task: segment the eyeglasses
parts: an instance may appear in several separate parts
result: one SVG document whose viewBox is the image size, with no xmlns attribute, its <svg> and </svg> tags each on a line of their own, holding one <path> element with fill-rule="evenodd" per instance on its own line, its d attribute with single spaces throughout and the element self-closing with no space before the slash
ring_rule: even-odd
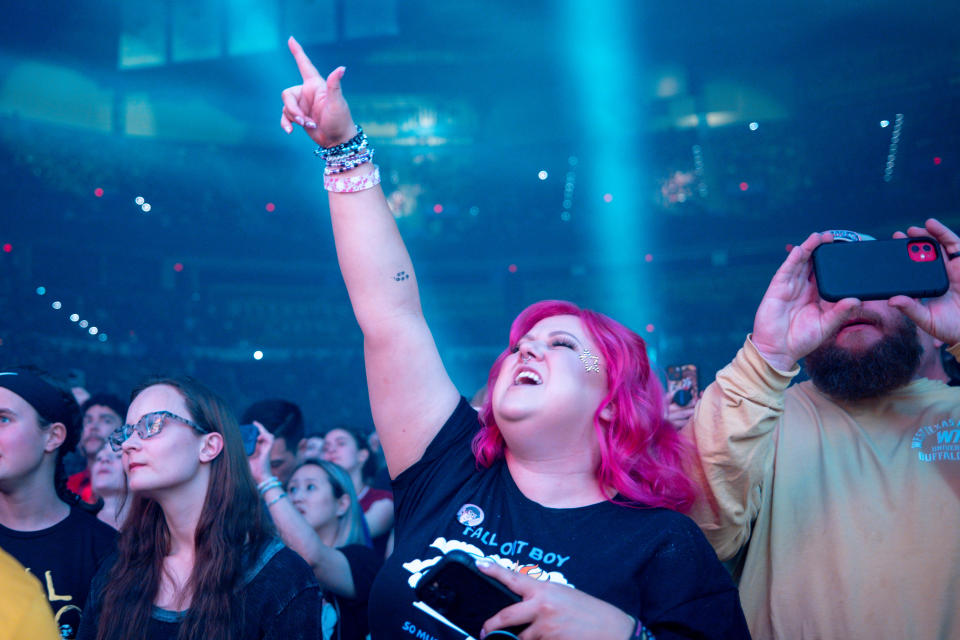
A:
<svg viewBox="0 0 960 640">
<path fill-rule="evenodd" d="M 167 411 L 158 411 L 145 414 L 135 425 L 124 424 L 113 431 L 108 439 L 111 448 L 117 452 L 121 451 L 122 445 L 135 430 L 140 439 L 147 439 L 159 434 L 170 420 L 175 420 L 194 429 L 202 434 L 210 433 L 208 430 L 189 420 Z"/>
</svg>

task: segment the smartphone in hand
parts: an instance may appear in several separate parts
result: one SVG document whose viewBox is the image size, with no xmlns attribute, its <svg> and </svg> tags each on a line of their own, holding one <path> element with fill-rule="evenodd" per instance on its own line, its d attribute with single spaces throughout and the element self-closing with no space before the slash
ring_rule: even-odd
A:
<svg viewBox="0 0 960 640">
<path fill-rule="evenodd" d="M 836 242 L 820 245 L 813 251 L 813 266 L 819 293 L 824 300 L 835 302 L 848 297 L 863 300 L 885 300 L 897 295 L 904 295 L 914 298 L 937 297 L 944 294 L 949 286 L 941 248 L 935 239 L 925 236 L 897 239 L 854 242 Z"/>
<path fill-rule="evenodd" d="M 666 370 L 667 384 L 667 391 L 672 403 L 682 407 L 689 405 L 699 394 L 697 366 L 693 364 L 669 365 Z"/>
<path fill-rule="evenodd" d="M 522 601 L 521 597 L 496 580 L 480 572 L 476 566 L 474 556 L 459 550 L 451 550 L 422 576 L 416 587 L 416 595 L 422 601 L 475 638 L 478 638 L 484 622 L 502 609 Z M 504 629 L 518 635 L 527 625 Z"/>
</svg>

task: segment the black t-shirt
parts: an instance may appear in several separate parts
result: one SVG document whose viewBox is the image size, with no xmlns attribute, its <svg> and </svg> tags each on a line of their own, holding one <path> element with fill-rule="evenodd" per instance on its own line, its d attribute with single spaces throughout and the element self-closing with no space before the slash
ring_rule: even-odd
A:
<svg viewBox="0 0 960 640">
<path fill-rule="evenodd" d="M 478 468 L 469 445 L 478 427 L 477 414 L 463 399 L 419 461 L 394 480 L 396 519 L 396 548 L 373 584 L 369 609 L 372 636 L 375 640 L 410 637 L 432 640 L 461 640 L 464 636 L 415 605 L 414 588 L 422 573 L 453 548 L 486 557 L 536 579 L 569 585 L 603 600 L 638 618 L 660 640 L 672 638 L 750 638 L 736 589 L 700 530 L 685 515 L 663 508 L 635 508 L 603 502 L 583 507 L 563 509 L 545 507 L 526 498 L 515 484 L 504 461 L 488 469 Z"/>
<path fill-rule="evenodd" d="M 237 597 L 242 601 L 240 608 L 243 618 L 241 624 L 242 634 L 235 640 L 321 640 L 320 614 L 321 610 L 320 589 L 313 572 L 302 558 L 275 539 L 270 542 L 246 571 Z M 84 616 L 78 640 L 92 640 L 96 638 L 102 604 L 101 598 L 110 570 L 117 559 L 114 555 L 104 563 L 94 579 L 88 610 Z M 175 612 L 154 607 L 146 630 L 139 638 L 143 640 L 176 640 L 182 623 L 189 611 Z"/>
<path fill-rule="evenodd" d="M 344 554 L 350 567 L 356 593 L 356 597 L 348 599 L 328 593 L 324 593 L 324 610 L 323 614 L 324 632 L 324 640 L 362 640 L 368 635 L 368 624 L 367 615 L 369 594 L 374 579 L 383 562 L 383 557 L 373 549 L 364 545 L 354 544 L 338 548 Z M 339 630 L 333 625 L 339 622 Z"/>
<path fill-rule="evenodd" d="M 115 531 L 92 515 L 72 506 L 67 517 L 51 527 L 37 531 L 17 531 L 0 525 L 0 546 L 15 558 L 40 580 L 52 609 L 59 629 L 63 638 L 75 638 L 83 609 L 86 604 L 91 581 L 103 559 L 110 555 L 116 547 Z"/>
</svg>

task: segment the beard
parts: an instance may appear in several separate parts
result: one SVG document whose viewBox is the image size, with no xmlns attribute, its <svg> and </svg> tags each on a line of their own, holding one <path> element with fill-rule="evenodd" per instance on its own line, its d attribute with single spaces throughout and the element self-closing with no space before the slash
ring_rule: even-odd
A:
<svg viewBox="0 0 960 640">
<path fill-rule="evenodd" d="M 922 353 L 915 323 L 903 316 L 903 321 L 893 334 L 884 336 L 881 340 L 861 353 L 854 353 L 837 345 L 835 340 L 836 334 L 805 358 L 805 367 L 813 383 L 819 390 L 835 399 L 850 401 L 876 398 L 911 381 L 917 371 Z"/>
</svg>

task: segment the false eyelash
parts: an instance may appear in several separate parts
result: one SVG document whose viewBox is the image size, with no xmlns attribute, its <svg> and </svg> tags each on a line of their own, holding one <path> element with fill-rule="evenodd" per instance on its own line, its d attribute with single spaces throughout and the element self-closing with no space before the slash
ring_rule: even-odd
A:
<svg viewBox="0 0 960 640">
<path fill-rule="evenodd" d="M 576 350 L 576 346 L 573 342 L 568 339 L 564 338 L 555 338 L 551 343 L 552 346 L 563 346 L 568 348 L 572 350 Z"/>
</svg>

